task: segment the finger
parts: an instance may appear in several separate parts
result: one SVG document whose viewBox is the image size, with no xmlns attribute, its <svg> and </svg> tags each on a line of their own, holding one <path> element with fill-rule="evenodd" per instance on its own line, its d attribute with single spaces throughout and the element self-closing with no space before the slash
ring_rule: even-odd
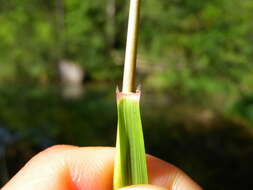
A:
<svg viewBox="0 0 253 190">
<path fill-rule="evenodd" d="M 149 185 L 135 185 L 134 186 L 124 187 L 126 188 L 121 188 L 118 190 L 166 190 L 165 188 L 157 186 Z"/>
<path fill-rule="evenodd" d="M 155 157 L 149 155 L 148 160 L 148 166 L 149 182 L 150 184 L 158 186 L 163 187 L 169 190 L 202 190 L 202 188 L 196 183 L 187 175 L 184 172 L 173 165 L 166 162 Z"/>
<path fill-rule="evenodd" d="M 111 190 L 112 184 L 113 168 L 114 152 L 115 150 L 111 148 L 101 148 L 97 147 L 89 148 L 82 148 L 70 146 L 55 146 L 40 153 L 27 163 L 3 188 L 2 190 L 73 190 Z"/>
<path fill-rule="evenodd" d="M 39 154 L 29 161 L 23 169 L 15 176 L 10 181 L 2 190 L 35 190 L 33 189 L 40 190 L 50 189 L 59 190 L 112 190 L 113 169 L 113 165 L 115 152 L 115 148 L 106 148 L 98 147 L 82 148 L 70 146 L 57 146 L 48 149 Z M 157 185 L 168 189 L 179 190 L 184 190 L 185 186 L 188 189 L 201 189 L 190 178 L 181 171 L 172 165 L 153 157 L 149 156 L 148 161 L 149 179 L 151 184 Z"/>
</svg>

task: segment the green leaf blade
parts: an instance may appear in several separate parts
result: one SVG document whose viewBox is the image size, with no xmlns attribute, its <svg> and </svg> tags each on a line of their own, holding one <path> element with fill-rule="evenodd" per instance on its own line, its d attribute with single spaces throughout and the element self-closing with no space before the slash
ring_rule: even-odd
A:
<svg viewBox="0 0 253 190">
<path fill-rule="evenodd" d="M 140 92 L 134 93 L 123 93 L 117 92 L 118 123 L 117 140 L 116 147 L 117 151 L 116 156 L 114 172 L 114 190 L 125 186 L 139 184 L 148 184 L 148 179 L 146 161 L 145 149 L 144 142 L 140 112 L 139 99 L 140 101 Z"/>
</svg>

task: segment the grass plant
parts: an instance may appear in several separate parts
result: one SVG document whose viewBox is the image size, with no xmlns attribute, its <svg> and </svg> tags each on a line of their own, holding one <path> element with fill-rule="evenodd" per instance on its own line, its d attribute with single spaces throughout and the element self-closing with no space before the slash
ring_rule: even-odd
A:
<svg viewBox="0 0 253 190">
<path fill-rule="evenodd" d="M 148 184 L 148 178 L 146 160 L 145 149 L 140 111 L 140 101 L 141 93 L 139 90 L 135 91 L 135 75 L 136 67 L 138 36 L 139 25 L 140 9 L 140 0 L 130 0 L 130 7 L 128 29 L 126 51 L 124 69 L 123 83 L 122 88 L 122 93 L 118 89 L 116 92 L 118 120 L 117 128 L 116 155 L 114 171 L 114 178 L 113 189 L 116 190 L 122 187 L 130 185 L 141 184 Z"/>
</svg>

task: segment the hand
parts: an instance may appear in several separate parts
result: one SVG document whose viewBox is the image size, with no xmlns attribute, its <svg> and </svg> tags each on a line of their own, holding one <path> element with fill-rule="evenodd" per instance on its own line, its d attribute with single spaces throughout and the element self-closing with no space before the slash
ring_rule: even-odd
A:
<svg viewBox="0 0 253 190">
<path fill-rule="evenodd" d="M 115 148 L 95 147 L 83 147 L 83 148 L 65 145 L 58 145 L 47 149 L 33 157 L 1 190 L 112 190 L 113 173 L 113 169 L 115 152 Z M 122 190 L 198 190 L 202 189 L 184 173 L 181 170 L 170 164 L 152 156 L 147 156 L 147 160 L 149 177 L 149 181 L 151 185 L 139 185 L 122 188 Z"/>
</svg>

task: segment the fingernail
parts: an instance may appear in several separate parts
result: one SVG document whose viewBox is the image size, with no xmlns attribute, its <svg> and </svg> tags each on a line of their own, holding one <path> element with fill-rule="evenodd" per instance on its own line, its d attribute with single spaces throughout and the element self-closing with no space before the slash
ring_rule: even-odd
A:
<svg viewBox="0 0 253 190">
<path fill-rule="evenodd" d="M 161 187 L 150 185 L 132 185 L 134 186 L 123 187 L 125 188 L 121 188 L 118 190 L 166 190 L 166 189 Z"/>
</svg>

